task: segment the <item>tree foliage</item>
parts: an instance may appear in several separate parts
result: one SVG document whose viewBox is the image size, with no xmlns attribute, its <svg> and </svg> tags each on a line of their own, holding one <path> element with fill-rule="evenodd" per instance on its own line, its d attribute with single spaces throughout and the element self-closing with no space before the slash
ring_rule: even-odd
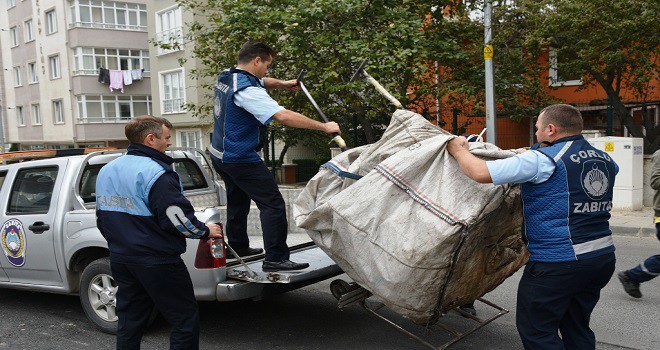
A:
<svg viewBox="0 0 660 350">
<path fill-rule="evenodd" d="M 193 73 L 200 77 L 213 76 L 236 63 L 236 52 L 246 40 L 258 40 L 269 44 L 279 52 L 270 76 L 291 80 L 303 69 L 308 70 L 304 83 L 327 116 L 340 123 L 344 132 L 348 132 L 353 123 L 353 116 L 357 117 L 359 131 L 367 142 L 374 142 L 388 124 L 393 107 L 361 78 L 351 83 L 349 79 L 364 58 L 371 59 L 366 68 L 369 73 L 410 109 L 414 109 L 431 119 L 435 119 L 436 98 L 451 95 L 444 108 L 467 106 L 473 108 L 482 105 L 478 96 L 483 85 L 480 36 L 482 32 L 480 24 L 468 19 L 469 8 L 462 3 L 449 7 L 454 1 L 374 0 L 371 1 L 253 0 L 239 1 L 221 0 L 178 0 L 181 5 L 195 13 L 196 21 L 188 24 L 188 40 L 195 42 L 193 55 L 204 64 Z M 276 99 L 285 107 L 316 118 L 316 112 L 302 93 L 274 92 Z M 279 137 L 293 144 L 309 133 L 288 128 L 277 130 Z M 211 107 L 209 102 L 192 107 L 198 114 L 210 115 Z M 435 62 L 445 68 L 444 73 L 436 77 L 434 70 Z"/>
<path fill-rule="evenodd" d="M 326 115 L 340 124 L 346 136 L 350 135 L 355 117 L 361 139 L 368 143 L 377 140 L 388 123 L 394 108 L 363 80 L 348 82 L 363 58 L 370 58 L 366 70 L 407 107 L 430 119 L 436 120 L 436 105 L 444 112 L 457 108 L 466 114 L 484 115 L 483 20 L 474 11 L 483 8 L 483 1 L 430 0 L 242 0 L 178 0 L 181 6 L 195 14 L 195 22 L 186 24 L 186 38 L 194 47 L 191 57 L 200 62 L 192 74 L 208 82 L 221 71 L 236 64 L 236 53 L 246 40 L 258 40 L 269 44 L 279 52 L 269 76 L 285 79 L 294 79 L 302 69 L 307 69 L 305 84 Z M 548 45 L 556 48 L 561 56 L 574 58 L 560 70 L 565 73 L 583 75 L 586 85 L 599 84 L 613 98 L 616 112 L 634 136 L 642 136 L 641 131 L 626 114 L 620 93 L 623 86 L 631 87 L 639 99 L 644 100 L 649 90 L 649 81 L 657 78 L 658 24 L 656 18 L 660 3 L 648 0 L 520 0 L 516 1 L 494 1 L 495 84 L 498 115 L 519 119 L 536 115 L 541 108 L 551 102 L 545 81 L 548 70 L 539 59 Z M 277 137 L 290 146 L 302 141 L 307 145 L 327 145 L 327 135 L 275 126 Z M 287 108 L 317 119 L 315 110 L 302 93 L 276 91 L 273 96 Z M 209 99 L 190 108 L 200 116 L 211 116 L 213 102 Z M 654 132 L 647 132 L 646 150 L 660 143 Z M 210 83 L 198 87 L 212 91 Z M 345 137 L 352 148 L 352 137 Z"/>
<path fill-rule="evenodd" d="M 567 58 L 559 62 L 558 71 L 569 76 L 581 76 L 583 80 L 582 89 L 596 85 L 602 88 L 611 100 L 615 113 L 634 137 L 645 137 L 644 149 L 651 153 L 660 147 L 659 131 L 651 122 L 646 125 L 646 137 L 640 127 L 627 113 L 624 103 L 632 99 L 643 104 L 653 91 L 653 82 L 657 80 L 660 29 L 657 15 L 660 11 L 660 2 L 647 0 L 515 0 L 515 6 L 508 6 L 498 13 L 496 32 L 498 45 L 523 51 L 529 58 L 526 66 L 541 68 L 540 72 L 548 72 L 548 65 L 540 65 L 539 57 L 547 56 L 548 47 L 557 51 L 557 57 Z M 628 91 L 633 96 L 623 96 L 624 91 Z"/>
</svg>

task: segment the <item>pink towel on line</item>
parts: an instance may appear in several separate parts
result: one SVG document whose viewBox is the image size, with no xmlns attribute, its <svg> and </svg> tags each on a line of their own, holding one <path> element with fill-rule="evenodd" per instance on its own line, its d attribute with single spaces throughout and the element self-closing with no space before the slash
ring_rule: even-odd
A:
<svg viewBox="0 0 660 350">
<path fill-rule="evenodd" d="M 121 90 L 122 94 L 124 92 L 123 81 L 123 75 L 121 70 L 111 70 L 109 71 L 110 77 L 110 86 L 109 84 L 110 91 L 113 91 L 113 89 L 117 90 Z"/>
</svg>

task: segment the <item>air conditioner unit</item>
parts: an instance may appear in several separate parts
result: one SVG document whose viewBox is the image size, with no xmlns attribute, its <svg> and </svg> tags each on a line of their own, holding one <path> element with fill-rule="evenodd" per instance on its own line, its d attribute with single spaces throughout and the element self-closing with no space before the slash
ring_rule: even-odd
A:
<svg viewBox="0 0 660 350">
<path fill-rule="evenodd" d="M 640 210 L 643 205 L 643 138 L 620 137 L 608 136 L 606 137 L 597 137 L 586 140 L 597 149 L 607 152 L 617 164 L 620 168 L 615 180 L 613 204 L 613 209 Z"/>
</svg>

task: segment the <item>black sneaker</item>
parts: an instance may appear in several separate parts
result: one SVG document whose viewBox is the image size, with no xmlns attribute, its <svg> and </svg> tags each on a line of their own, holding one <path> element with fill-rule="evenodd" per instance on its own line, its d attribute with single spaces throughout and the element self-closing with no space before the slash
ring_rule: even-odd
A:
<svg viewBox="0 0 660 350">
<path fill-rule="evenodd" d="M 263 249 L 261 248 L 247 248 L 243 249 L 235 249 L 235 252 L 241 257 L 249 256 L 263 253 Z M 227 259 L 236 259 L 236 258 L 231 252 L 227 251 Z"/>
<path fill-rule="evenodd" d="M 631 280 L 627 275 L 625 271 L 621 271 L 616 275 L 622 284 L 624 289 L 626 293 L 635 298 L 641 298 L 642 294 L 639 288 L 640 284 L 637 282 Z"/>
<path fill-rule="evenodd" d="M 470 303 L 468 304 L 467 304 L 459 306 L 460 309 L 465 312 L 473 316 L 476 316 L 477 314 L 476 310 L 474 306 L 474 303 Z"/>
<path fill-rule="evenodd" d="M 283 260 L 285 261 L 278 262 L 268 261 L 264 261 L 262 265 L 262 270 L 265 272 L 288 271 L 295 270 L 301 270 L 309 267 L 309 263 L 296 263 L 289 260 Z"/>
</svg>

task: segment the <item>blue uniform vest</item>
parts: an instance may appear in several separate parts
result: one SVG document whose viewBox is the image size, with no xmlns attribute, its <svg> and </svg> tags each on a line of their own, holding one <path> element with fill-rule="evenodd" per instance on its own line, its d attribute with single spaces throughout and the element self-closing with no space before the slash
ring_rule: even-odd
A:
<svg viewBox="0 0 660 350">
<path fill-rule="evenodd" d="M 563 138 L 544 148 L 538 148 L 539 144 L 534 145 L 532 149 L 542 153 L 554 161 L 556 165 L 555 171 L 547 181 L 539 184 L 526 183 L 522 184 L 522 196 L 524 212 L 524 224 L 523 231 L 530 253 L 530 261 L 549 262 L 562 262 L 586 259 L 613 252 L 614 248 L 608 221 L 612 204 L 614 180 L 618 169 L 615 163 L 608 154 L 593 147 L 580 135 Z"/>
<path fill-rule="evenodd" d="M 96 189 L 97 205 L 97 209 L 107 211 L 120 212 L 132 215 L 145 216 L 154 216 L 149 208 L 148 199 L 151 188 L 156 180 L 165 173 L 165 169 L 155 161 L 147 157 L 131 155 L 125 155 L 109 163 L 101 169 L 98 178 L 103 181 L 98 181 Z M 126 168 L 137 169 L 141 169 L 136 172 L 125 172 Z M 115 181 L 118 179 L 123 179 L 120 181 Z"/>
<path fill-rule="evenodd" d="M 245 71 L 233 68 L 222 72 L 218 77 L 214 89 L 214 130 L 212 138 L 212 147 L 219 152 L 222 157 L 220 160 L 225 163 L 251 163 L 263 161 L 258 152 L 262 149 L 267 127 L 260 123 L 256 117 L 234 103 L 234 94 L 250 86 L 263 87 L 257 77 Z M 218 157 L 217 152 L 211 152 L 214 156 Z"/>
</svg>

